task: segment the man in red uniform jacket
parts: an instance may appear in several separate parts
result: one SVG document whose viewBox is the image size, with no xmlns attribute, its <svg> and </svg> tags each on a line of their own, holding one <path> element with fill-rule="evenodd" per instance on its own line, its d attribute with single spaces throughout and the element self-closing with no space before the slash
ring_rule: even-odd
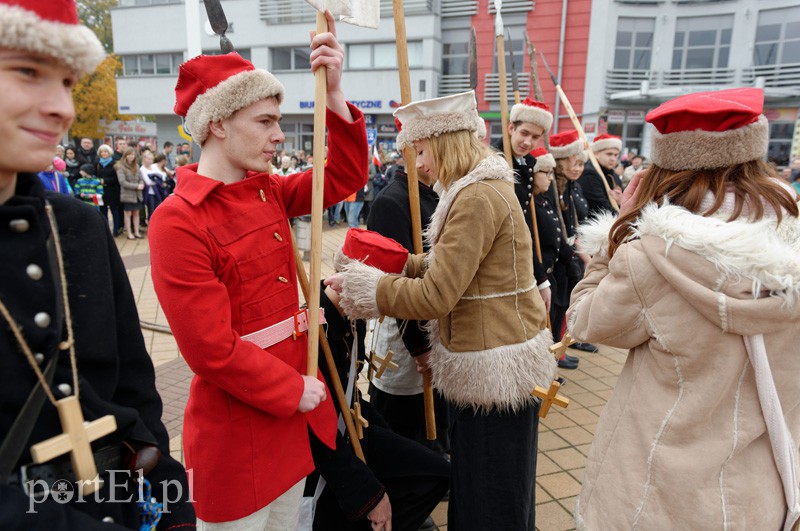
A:
<svg viewBox="0 0 800 531">
<path fill-rule="evenodd" d="M 312 170 L 284 177 L 268 174 L 269 164 L 284 136 L 279 125 L 283 88 L 276 78 L 233 53 L 220 56 L 199 56 L 181 65 L 177 87 L 175 112 L 185 118 L 186 127 L 203 150 L 198 163 L 177 169 L 177 190 L 159 208 L 149 231 L 154 288 L 185 360 L 195 373 L 185 414 L 184 447 L 187 468 L 192 471 L 199 528 L 229 529 L 215 524 L 234 522 L 243 529 L 294 529 L 305 477 L 314 469 L 309 443 L 309 428 L 325 444 L 334 449 L 337 419 L 321 379 L 305 376 L 307 347 L 306 335 L 292 336 L 299 301 L 288 218 L 310 213 Z M 340 86 L 344 52 L 336 39 L 332 16 L 327 18 L 332 31 L 312 37 L 311 71 L 327 66 L 327 116 L 329 149 L 325 175 L 324 205 L 333 205 L 364 185 L 367 178 L 368 151 L 363 114 L 345 100 Z M 258 341 L 244 337 L 259 331 Z"/>
</svg>

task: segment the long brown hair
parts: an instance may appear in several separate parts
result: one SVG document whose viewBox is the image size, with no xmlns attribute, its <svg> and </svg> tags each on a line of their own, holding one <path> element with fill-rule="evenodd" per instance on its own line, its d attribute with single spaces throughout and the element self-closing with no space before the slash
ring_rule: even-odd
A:
<svg viewBox="0 0 800 531">
<path fill-rule="evenodd" d="M 486 157 L 492 155 L 493 151 L 472 132 L 467 130 L 445 133 L 427 139 L 437 170 L 437 179 L 446 190 L 456 180 L 470 173 Z"/>
<path fill-rule="evenodd" d="M 632 209 L 617 219 L 610 230 L 609 257 L 633 232 L 632 226 L 645 206 L 652 202 L 661 205 L 666 197 L 670 203 L 681 206 L 693 213 L 706 217 L 712 215 L 722 207 L 727 192 L 732 192 L 735 198 L 734 209 L 727 221 L 732 221 L 740 217 L 746 206 L 749 219 L 757 222 L 764 216 L 766 204 L 775 211 L 779 224 L 784 212 L 798 218 L 798 204 L 788 191 L 779 184 L 774 170 L 760 159 L 724 168 L 696 170 L 674 171 L 651 165 L 639 182 Z M 700 213 L 703 200 L 708 192 L 712 193 L 714 201 L 710 208 Z"/>
<path fill-rule="evenodd" d="M 136 152 L 134 148 L 128 147 L 124 152 L 121 158 L 116 162 L 115 167 L 117 170 L 122 169 L 126 170 L 130 172 L 134 175 L 139 171 L 139 166 L 135 158 L 132 165 L 127 162 L 127 158 L 131 153 L 135 154 Z"/>
</svg>

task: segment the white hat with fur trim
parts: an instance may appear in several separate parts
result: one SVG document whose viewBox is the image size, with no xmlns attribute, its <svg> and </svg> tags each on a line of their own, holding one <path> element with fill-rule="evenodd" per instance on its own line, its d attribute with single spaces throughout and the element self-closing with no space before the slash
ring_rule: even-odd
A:
<svg viewBox="0 0 800 531">
<path fill-rule="evenodd" d="M 178 81 L 175 88 L 176 96 L 175 113 L 185 118 L 185 124 L 194 141 L 202 145 L 208 136 L 210 123 L 230 117 L 237 111 L 258 101 L 272 97 L 280 104 L 283 99 L 284 89 L 281 83 L 270 73 L 265 70 L 258 69 L 234 51 L 227 54 L 214 56 L 200 55 L 180 65 Z"/>
<path fill-rule="evenodd" d="M 474 131 L 480 138 L 486 135 L 485 123 L 478 113 L 475 94 L 473 90 L 466 92 L 443 97 L 413 102 L 397 109 L 393 113 L 400 132 L 397 138 L 398 148 L 401 149 L 415 141 L 435 137 L 445 133 L 465 130 Z"/>
<path fill-rule="evenodd" d="M 674 171 L 721 168 L 765 158 L 768 150 L 769 124 L 763 113 L 764 94 L 762 89 L 752 88 L 740 88 L 709 92 L 697 93 L 679 97 L 666 102 L 647 114 L 646 120 L 656 126 L 652 138 L 651 160 L 657 166 Z"/>
<path fill-rule="evenodd" d="M 80 24 L 74 0 L 0 0 L 0 47 L 15 50 L 22 50 L 53 58 L 74 71 L 78 78 L 94 70 L 106 55 L 97 36 L 88 28 Z"/>
<path fill-rule="evenodd" d="M 531 155 L 536 158 L 533 170 L 535 172 L 547 172 L 554 169 L 556 165 L 556 162 L 554 158 L 543 146 L 532 151 Z"/>
<path fill-rule="evenodd" d="M 584 152 L 584 145 L 579 136 L 577 130 L 572 129 L 556 134 L 550 136 L 550 152 L 555 159 L 563 159 L 574 155 L 578 155 Z"/>
<path fill-rule="evenodd" d="M 510 112 L 510 122 L 515 123 L 519 122 L 526 123 L 532 123 L 543 128 L 545 133 L 549 131 L 553 122 L 553 117 L 548 106 L 544 103 L 527 97 L 523 102 L 513 105 Z"/>
<path fill-rule="evenodd" d="M 622 147 L 622 141 L 620 137 L 608 134 L 601 134 L 595 138 L 590 147 L 595 154 L 608 149 L 616 149 L 621 151 Z"/>
</svg>

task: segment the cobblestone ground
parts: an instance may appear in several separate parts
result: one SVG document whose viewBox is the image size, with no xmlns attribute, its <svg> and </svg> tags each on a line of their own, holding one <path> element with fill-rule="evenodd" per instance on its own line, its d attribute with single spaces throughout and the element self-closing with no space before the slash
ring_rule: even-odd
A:
<svg viewBox="0 0 800 531">
<path fill-rule="evenodd" d="M 537 528 L 544 531 L 563 531 L 575 528 L 571 514 L 575 499 L 579 492 L 589 448 L 599 415 L 611 393 L 626 357 L 626 352 L 602 346 L 597 354 L 570 352 L 581 356 L 580 369 L 561 372 L 568 382 L 561 390 L 571 401 L 567 409 L 552 408 L 540 425 L 536 496 Z M 170 447 L 174 457 L 183 460 L 181 439 L 183 413 L 188 395 L 192 374 L 181 356 L 174 339 L 170 334 L 143 328 L 146 344 L 156 367 L 156 383 L 164 403 L 163 421 L 170 435 Z M 168 326 L 154 292 L 150 275 L 148 241 L 117 238 L 116 242 L 124 260 L 142 321 L 163 327 Z M 346 231 L 345 227 L 326 228 L 323 234 L 323 276 L 331 274 L 333 254 L 343 242 Z M 434 512 L 434 520 L 443 531 L 447 529 L 447 504 L 443 501 Z M 366 379 L 363 373 L 359 384 L 366 394 Z"/>
</svg>

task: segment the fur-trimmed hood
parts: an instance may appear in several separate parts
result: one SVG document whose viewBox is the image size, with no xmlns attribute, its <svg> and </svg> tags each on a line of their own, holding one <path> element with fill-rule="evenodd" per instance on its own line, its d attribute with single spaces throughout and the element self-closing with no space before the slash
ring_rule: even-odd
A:
<svg viewBox="0 0 800 531">
<path fill-rule="evenodd" d="M 439 196 L 439 202 L 431 218 L 431 222 L 424 234 L 429 247 L 432 251 L 446 220 L 451 207 L 457 196 L 463 189 L 472 184 L 486 180 L 498 180 L 510 182 L 514 182 L 514 173 L 500 153 L 496 153 L 489 156 L 480 162 L 473 171 L 452 183 L 446 190 L 438 180 L 434 185 L 434 190 Z"/>
<path fill-rule="evenodd" d="M 686 295 L 686 301 L 727 332 L 745 335 L 769 331 L 771 320 L 784 321 L 786 307 L 796 307 L 800 295 L 800 219 L 784 215 L 780 225 L 774 215 L 767 215 L 756 223 L 742 217 L 728 223 L 729 210 L 725 208 L 709 217 L 695 215 L 682 207 L 670 204 L 658 205 L 652 203 L 645 207 L 635 223 L 630 245 L 640 246 L 652 264 L 659 269 L 675 290 Z M 580 228 L 580 249 L 591 254 L 607 254 L 609 231 L 616 218 L 605 213 Z"/>
</svg>

